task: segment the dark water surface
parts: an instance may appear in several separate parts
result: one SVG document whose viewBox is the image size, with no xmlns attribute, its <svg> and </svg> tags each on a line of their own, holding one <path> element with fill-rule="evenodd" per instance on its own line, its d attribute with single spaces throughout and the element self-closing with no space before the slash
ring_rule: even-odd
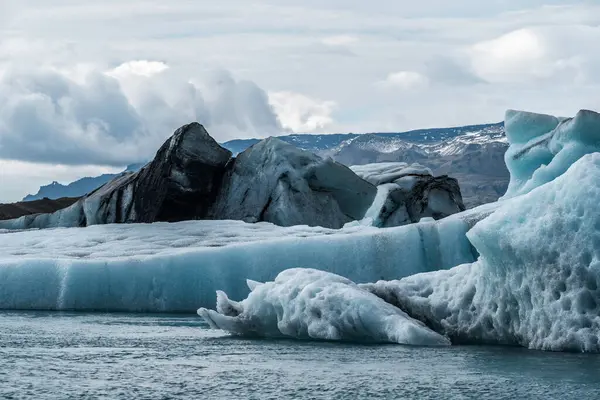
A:
<svg viewBox="0 0 600 400">
<path fill-rule="evenodd" d="M 229 337 L 224 332 L 209 330 L 196 316 L 12 312 L 0 312 L 0 398 L 63 399 L 95 398 L 116 399 L 164 399 L 179 398 L 202 399 L 471 399 L 600 399 L 600 355 L 549 353 L 502 347 L 470 347 L 428 348 L 390 345 L 376 346 L 315 342 L 248 340 Z"/>
</svg>

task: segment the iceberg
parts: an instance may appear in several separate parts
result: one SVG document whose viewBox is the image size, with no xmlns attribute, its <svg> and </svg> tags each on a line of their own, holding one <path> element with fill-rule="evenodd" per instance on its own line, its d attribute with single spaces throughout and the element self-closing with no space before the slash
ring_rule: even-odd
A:
<svg viewBox="0 0 600 400">
<path fill-rule="evenodd" d="M 211 212 L 211 219 L 221 219 L 242 220 L 246 222 L 266 221 L 282 226 L 305 225 L 341 228 L 345 223 L 362 218 L 376 195 L 376 187 L 359 177 L 347 167 L 328 158 L 324 159 L 310 152 L 298 148 L 277 138 L 271 137 L 256 143 L 228 163 L 223 183 Z"/>
<path fill-rule="evenodd" d="M 510 110 L 506 112 L 505 125 L 506 134 L 510 144 L 509 148 L 505 154 L 505 161 L 510 173 L 510 181 L 506 194 L 500 199 L 506 199 L 527 193 L 535 188 L 553 180 L 564 173 L 575 162 L 586 154 L 600 151 L 600 114 L 587 110 L 581 110 L 572 118 L 560 118 L 548 115 Z"/>
<path fill-rule="evenodd" d="M 242 335 L 425 344 L 463 343 L 516 345 L 542 350 L 600 352 L 600 219 L 596 210 L 600 192 L 600 114 L 582 110 L 572 119 L 509 111 L 506 126 L 510 145 L 506 158 L 512 180 L 504 200 L 435 220 L 426 216 L 416 224 L 382 229 L 355 222 L 338 230 L 304 226 L 282 227 L 267 223 L 248 224 L 238 221 L 191 221 L 175 223 L 112 225 L 37 231 L 0 231 L 0 309 L 98 310 L 190 312 L 197 309 L 212 325 Z M 377 195 L 366 217 L 378 218 L 390 194 L 385 185 L 398 184 L 400 169 L 391 172 L 367 167 L 368 179 L 379 179 Z M 212 311 L 214 292 L 218 291 L 216 311 Z"/>
<path fill-rule="evenodd" d="M 600 196 L 600 154 L 595 153 L 582 157 L 563 174 L 554 180 L 533 190 L 527 194 L 511 199 L 466 234 L 481 256 L 475 263 L 461 265 L 449 270 L 415 275 L 401 280 L 360 285 L 365 289 L 407 312 L 411 317 L 421 320 L 434 330 L 451 338 L 453 343 L 479 343 L 517 345 L 539 350 L 600 352 L 600 217 L 597 212 L 597 203 Z"/>
<path fill-rule="evenodd" d="M 403 162 L 390 162 L 354 166 L 350 168 L 359 176 L 368 182 L 377 186 L 377 193 L 371 205 L 364 215 L 361 224 L 382 227 L 400 226 L 417 222 L 424 218 L 433 218 L 437 220 L 465 210 L 460 189 L 456 179 L 445 176 L 433 177 L 430 169 L 415 163 L 411 165 Z"/>
<path fill-rule="evenodd" d="M 394 343 L 416 345 L 450 345 L 449 340 L 428 328 L 424 324 L 409 317 L 404 312 L 367 291 L 358 287 L 353 281 L 335 274 L 313 269 L 290 269 L 281 273 L 271 282 L 261 283 L 253 281 L 247 282 L 251 292 L 246 300 L 239 302 L 231 301 L 224 292 L 217 292 L 217 311 L 200 308 L 198 312 L 213 328 L 222 329 L 237 335 L 275 338 L 282 337 L 338 341 L 353 341 L 383 343 Z"/>
<path fill-rule="evenodd" d="M 574 119 L 562 119 L 541 115 L 508 111 L 507 116 L 507 130 L 510 143 L 507 159 L 511 173 L 511 186 L 503 201 L 442 220 L 437 223 L 459 218 L 475 223 L 465 236 L 479 254 L 477 261 L 459 264 L 453 268 L 416 274 L 399 280 L 362 284 L 357 286 L 372 293 L 456 344 L 520 345 L 535 350 L 600 352 L 600 218 L 596 210 L 600 192 L 600 154 L 595 151 L 600 142 L 600 115 L 582 110 Z M 217 312 L 201 310 L 201 316 L 212 320 L 213 325 L 234 332 L 250 320 L 268 318 L 269 312 L 263 313 L 252 311 L 265 306 L 267 310 L 281 306 L 281 296 L 268 297 L 270 293 L 278 290 L 268 285 L 267 295 L 251 295 L 242 303 L 230 303 L 222 292 L 219 296 Z M 285 306 L 300 313 L 299 319 L 306 325 L 311 322 L 305 315 L 311 304 L 295 304 L 295 298 L 286 298 Z M 263 334 L 274 327 L 285 330 L 287 322 L 278 315 L 268 323 L 254 327 Z M 285 283 L 287 292 L 296 294 L 304 288 L 302 280 L 287 279 Z M 361 301 L 341 302 L 332 297 L 331 303 L 349 311 L 358 306 Z M 376 201 L 382 202 L 384 195 L 379 193 Z M 414 225 L 423 229 L 427 221 Z M 298 336 L 305 337 L 306 329 Z M 290 274 L 302 274 L 296 270 Z"/>
<path fill-rule="evenodd" d="M 372 202 L 377 190 L 375 186 L 357 176 L 346 166 L 295 147 L 276 138 L 268 138 L 257 143 L 234 158 L 229 150 L 222 148 L 199 123 L 191 123 L 180 128 L 163 144 L 152 161 L 136 172 L 126 172 L 115 177 L 104 185 L 81 198 L 69 207 L 47 214 L 29 214 L 16 219 L 0 221 L 0 228 L 15 229 L 78 227 L 116 223 L 178 222 L 188 220 L 241 220 L 247 222 L 269 222 L 282 226 L 305 225 L 341 228 L 345 223 L 362 218 Z"/>
<path fill-rule="evenodd" d="M 122 223 L 150 223 L 160 221 L 172 222 L 193 219 L 201 219 L 205 218 L 216 197 L 226 165 L 230 159 L 232 153 L 221 147 L 208 133 L 203 126 L 197 123 L 191 123 L 180 128 L 161 146 L 153 160 L 136 172 L 125 172 L 117 176 L 104 185 L 83 197 L 69 207 L 47 214 L 31 214 L 12 220 L 0 221 L 0 227 L 7 229 L 20 229 L 70 227 L 82 227 L 101 224 Z"/>
<path fill-rule="evenodd" d="M 0 309 L 87 310 L 149 312 L 194 312 L 200 307 L 213 307 L 215 290 L 224 290 L 237 300 L 249 295 L 245 280 L 271 281 L 283 270 L 296 267 L 320 268 L 344 276 L 356 282 L 371 282 L 383 279 L 394 279 L 474 261 L 477 255 L 464 234 L 483 215 L 472 211 L 445 219 L 386 229 L 357 226 L 338 230 L 305 226 L 283 227 L 264 222 L 252 224 L 239 221 L 190 221 L 171 223 L 98 225 L 82 228 L 66 228 L 20 231 L 0 230 Z"/>
</svg>

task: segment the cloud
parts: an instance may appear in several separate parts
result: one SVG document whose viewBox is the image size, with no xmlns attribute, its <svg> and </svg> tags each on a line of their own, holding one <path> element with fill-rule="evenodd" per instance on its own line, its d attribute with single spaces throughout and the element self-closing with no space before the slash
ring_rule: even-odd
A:
<svg viewBox="0 0 600 400">
<path fill-rule="evenodd" d="M 546 46 L 541 37 L 534 31 L 530 29 L 520 29 L 491 40 L 478 43 L 472 47 L 471 52 L 473 67 L 478 74 L 485 79 L 492 81 L 513 80 L 516 76 L 520 76 L 527 80 L 530 75 L 535 75 L 540 72 L 538 69 L 547 52 Z"/>
<path fill-rule="evenodd" d="M 597 52 L 588 52 L 600 39 L 600 27 L 561 25 L 563 26 L 541 26 L 518 29 L 491 40 L 477 43 L 469 49 L 472 67 L 476 74 L 487 81 L 498 83 L 532 83 L 532 81 L 548 81 L 557 84 L 562 82 L 572 84 L 597 81 L 597 69 L 600 65 L 600 57 Z"/>
<path fill-rule="evenodd" d="M 112 70 L 107 72 L 107 75 L 119 78 L 126 78 L 132 76 L 150 77 L 165 71 L 170 67 L 166 63 L 158 61 L 136 60 L 134 61 L 125 62 Z"/>
<path fill-rule="evenodd" d="M 428 85 L 429 81 L 428 77 L 418 72 L 414 71 L 399 71 L 388 74 L 386 80 L 380 83 L 385 87 L 398 88 L 404 90 L 410 90 L 422 88 Z"/>
<path fill-rule="evenodd" d="M 473 85 L 487 82 L 478 76 L 477 76 L 470 65 L 457 57 L 445 56 L 437 55 L 426 61 L 425 60 L 424 66 L 425 74 L 433 84 L 442 84 L 455 86 L 460 85 Z"/>
<path fill-rule="evenodd" d="M 337 36 L 332 36 L 326 37 L 322 39 L 322 43 L 329 46 L 343 46 L 351 44 L 357 42 L 358 40 L 359 39 L 354 36 L 348 35 L 335 35 Z"/>
<path fill-rule="evenodd" d="M 520 108 L 569 116 L 581 108 L 600 109 L 600 65 L 600 5 L 590 0 L 466 0 L 458 2 L 443 0 L 400 1 L 380 0 L 377 5 L 359 0 L 257 0 L 248 8 L 245 0 L 211 2 L 142 0 L 89 2 L 70 0 L 0 0 L 0 158 L 9 157 L 72 164 L 74 171 L 82 168 L 79 163 L 118 163 L 152 155 L 160 143 L 178 126 L 195 118 L 207 125 L 211 133 L 221 141 L 236 137 L 263 137 L 287 130 L 333 132 L 399 131 L 416 128 L 500 121 L 506 108 Z"/>
<path fill-rule="evenodd" d="M 269 92 L 269 99 L 270 102 L 276 112 L 283 127 L 294 132 L 323 132 L 327 130 L 333 122 L 332 114 L 337 105 L 335 102 L 316 99 L 297 93 L 284 91 L 282 92 Z"/>
<path fill-rule="evenodd" d="M 10 71 L 0 77 L 0 158 L 25 161 L 80 165 L 90 164 L 118 166 L 150 159 L 163 141 L 178 127 L 192 121 L 201 121 L 218 141 L 241 136 L 262 137 L 280 133 L 281 127 L 264 91 L 252 82 L 235 80 L 228 72 L 221 71 L 195 84 L 181 79 L 177 71 L 169 71 L 164 64 L 144 61 L 126 63 L 108 72 L 85 68 L 71 72 L 48 68 L 42 69 Z"/>
</svg>

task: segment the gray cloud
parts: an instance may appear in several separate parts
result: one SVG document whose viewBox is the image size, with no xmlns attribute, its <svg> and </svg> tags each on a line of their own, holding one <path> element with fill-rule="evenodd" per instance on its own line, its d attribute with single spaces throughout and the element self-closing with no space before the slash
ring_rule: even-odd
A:
<svg viewBox="0 0 600 400">
<path fill-rule="evenodd" d="M 430 78 L 434 82 L 436 82 L 451 85 L 471 85 L 485 83 L 487 82 L 478 76 L 473 72 L 468 64 L 447 56 L 435 56 L 425 62 L 424 67 L 424 74 Z"/>
<path fill-rule="evenodd" d="M 295 131 L 394 131 L 502 120 L 505 108 L 520 108 L 569 116 L 581 108 L 600 109 L 599 51 L 600 3 L 580 0 L 466 0 L 458 2 L 443 0 L 380 0 L 373 2 L 358 0 L 256 0 L 250 8 L 245 0 L 216 1 L 106 0 L 99 2 L 76 0 L 0 0 L 0 157 L 60 163 L 99 163 L 112 165 L 149 156 L 174 128 L 193 119 L 202 121 L 219 140 L 279 133 L 282 125 Z M 101 73 L 129 60 L 160 60 L 172 68 L 148 78 L 128 75 L 109 77 Z M 30 169 L 55 171 L 35 164 Z M 391 78 L 392 85 L 378 85 Z M 268 103 L 275 105 L 276 116 Z"/>
<path fill-rule="evenodd" d="M 113 77 L 95 70 L 85 72 L 78 80 L 67 76 L 75 74 L 53 70 L 34 71 L 8 71 L 0 79 L 0 153 L 0 158 L 25 161 L 70 164 L 122 165 L 148 159 L 165 139 L 180 125 L 197 120 L 204 124 L 219 141 L 239 136 L 266 136 L 281 132 L 281 127 L 268 101 L 267 94 L 252 82 L 235 80 L 229 73 L 222 71 L 202 81 L 202 88 L 177 78 L 176 73 L 146 77 L 133 74 Z"/>
</svg>

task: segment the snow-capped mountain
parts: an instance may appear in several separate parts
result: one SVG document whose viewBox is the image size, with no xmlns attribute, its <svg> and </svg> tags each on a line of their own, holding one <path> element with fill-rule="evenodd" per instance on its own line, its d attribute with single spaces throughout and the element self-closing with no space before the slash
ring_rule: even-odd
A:
<svg viewBox="0 0 600 400">
<path fill-rule="evenodd" d="M 502 125 L 491 125 L 479 131 L 469 132 L 427 147 L 425 151 L 443 156 L 455 155 L 465 153 L 476 148 L 478 144 L 481 146 L 494 143 L 499 143 L 506 147 L 508 146 L 508 142 L 504 133 L 504 129 Z"/>
<path fill-rule="evenodd" d="M 431 169 L 435 175 L 449 175 L 458 179 L 465 204 L 469 208 L 496 200 L 506 191 L 509 175 L 504 162 L 504 154 L 508 146 L 503 123 L 450 128 L 428 129 L 396 133 L 341 134 L 331 135 L 290 135 L 279 138 L 298 147 L 311 151 L 349 166 L 385 162 L 394 162 L 419 163 Z M 258 139 L 228 141 L 222 145 L 235 154 L 256 143 Z"/>
<path fill-rule="evenodd" d="M 405 132 L 387 133 L 372 133 L 358 134 L 354 133 L 340 134 L 296 134 L 280 136 L 278 138 L 299 148 L 317 153 L 325 151 L 335 151 L 351 144 L 358 145 L 366 149 L 382 152 L 392 152 L 409 144 L 420 145 L 435 145 L 459 137 L 474 136 L 470 139 L 475 140 L 475 136 L 485 139 L 497 139 L 504 136 L 503 122 L 492 124 L 474 125 L 459 127 L 424 129 Z M 221 144 L 226 148 L 236 154 L 257 143 L 260 139 L 237 139 Z"/>
<path fill-rule="evenodd" d="M 507 142 L 502 124 L 492 124 L 490 125 L 483 125 L 435 130 L 435 135 L 428 131 L 418 131 L 402 133 L 380 134 L 369 134 L 359 135 L 344 141 L 337 146 L 329 149 L 323 149 L 320 153 L 349 164 L 363 164 L 360 159 L 371 156 L 382 160 L 372 160 L 368 162 L 387 161 L 407 161 L 396 158 L 410 155 L 415 158 L 425 158 L 463 154 L 480 146 L 492 143 L 502 143 L 507 147 Z"/>
</svg>

